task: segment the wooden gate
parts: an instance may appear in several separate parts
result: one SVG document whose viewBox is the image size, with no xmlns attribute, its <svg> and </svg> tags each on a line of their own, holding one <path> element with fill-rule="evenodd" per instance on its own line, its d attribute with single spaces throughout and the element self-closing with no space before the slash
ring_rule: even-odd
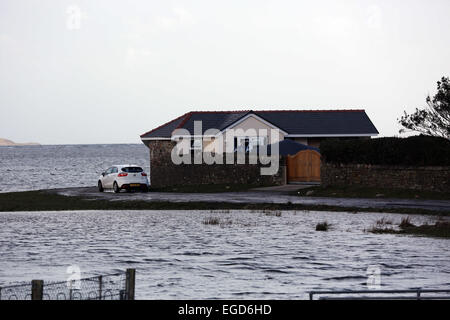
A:
<svg viewBox="0 0 450 320">
<path fill-rule="evenodd" d="M 320 182 L 320 170 L 321 162 L 319 153 L 313 150 L 303 150 L 292 156 L 288 155 L 287 158 L 287 178 L 288 182 Z"/>
</svg>

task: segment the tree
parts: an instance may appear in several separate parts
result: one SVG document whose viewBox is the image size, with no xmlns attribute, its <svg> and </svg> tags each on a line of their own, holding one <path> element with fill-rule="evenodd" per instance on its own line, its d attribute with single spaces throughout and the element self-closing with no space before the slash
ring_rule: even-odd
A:
<svg viewBox="0 0 450 320">
<path fill-rule="evenodd" d="M 415 112 L 407 115 L 406 110 L 403 115 L 398 121 L 404 128 L 400 130 L 400 133 L 405 132 L 405 128 L 414 131 L 419 132 L 426 135 L 442 137 L 446 139 L 450 140 L 450 79 L 447 77 L 443 77 L 440 81 L 437 82 L 437 92 L 432 99 L 429 95 L 426 100 L 427 106 L 423 109 L 416 108 Z"/>
</svg>

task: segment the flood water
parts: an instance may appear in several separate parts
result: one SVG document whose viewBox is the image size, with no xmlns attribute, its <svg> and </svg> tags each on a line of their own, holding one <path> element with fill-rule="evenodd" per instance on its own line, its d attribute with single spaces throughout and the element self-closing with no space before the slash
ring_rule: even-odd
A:
<svg viewBox="0 0 450 320">
<path fill-rule="evenodd" d="M 71 211 L 65 212 L 30 212 L 0 213 L 0 285 L 34 279 L 55 280 L 67 280 L 66 268 L 70 265 L 79 265 L 83 277 L 110 273 L 129 268 L 137 268 L 136 299 L 208 299 L 212 298 L 249 299 L 306 299 L 309 291 L 315 289 L 367 289 L 367 267 L 377 265 L 381 270 L 381 285 L 383 289 L 444 288 L 450 286 L 450 261 L 449 240 L 443 239 L 393 235 L 377 235 L 363 231 L 383 217 L 395 224 L 405 215 L 368 213 L 305 212 L 281 212 L 281 216 L 259 211 Z M 436 217 L 413 215 L 412 223 L 435 222 Z M 315 231 L 316 224 L 323 221 L 331 222 L 331 229 L 326 232 Z M 220 225 L 204 224 L 205 218 L 216 217 L 227 223 Z"/>
</svg>

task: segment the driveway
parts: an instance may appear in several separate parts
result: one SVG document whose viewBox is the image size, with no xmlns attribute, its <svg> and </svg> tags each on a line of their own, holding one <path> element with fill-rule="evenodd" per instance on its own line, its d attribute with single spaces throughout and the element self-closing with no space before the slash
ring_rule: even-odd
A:
<svg viewBox="0 0 450 320">
<path fill-rule="evenodd" d="M 46 190 L 49 192 L 67 196 L 79 196 L 90 199 L 102 199 L 112 201 L 133 201 L 137 200 L 142 201 L 195 202 L 217 202 L 240 203 L 289 203 L 309 205 L 321 205 L 364 208 L 406 208 L 423 209 L 450 212 L 450 200 L 429 200 L 407 199 L 379 199 L 341 198 L 319 197 L 301 197 L 282 193 L 278 191 L 255 191 L 215 193 L 169 193 L 165 192 L 131 193 L 122 192 L 118 194 L 111 192 L 99 193 L 95 187 L 88 188 L 74 188 L 56 189 Z"/>
</svg>

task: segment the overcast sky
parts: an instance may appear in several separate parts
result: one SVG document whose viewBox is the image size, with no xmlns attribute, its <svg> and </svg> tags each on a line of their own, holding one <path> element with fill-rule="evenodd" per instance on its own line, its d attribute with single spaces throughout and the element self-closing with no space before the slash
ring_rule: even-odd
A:
<svg viewBox="0 0 450 320">
<path fill-rule="evenodd" d="M 364 108 L 383 137 L 398 134 L 397 119 L 404 110 L 411 111 L 424 105 L 426 95 L 436 91 L 436 83 L 443 75 L 450 76 L 450 0 L 326 1 L 201 0 L 185 1 L 122 1 L 0 0 L 0 137 L 20 142 L 34 141 L 47 144 L 110 143 L 140 143 L 139 135 L 190 110 Z"/>
</svg>

